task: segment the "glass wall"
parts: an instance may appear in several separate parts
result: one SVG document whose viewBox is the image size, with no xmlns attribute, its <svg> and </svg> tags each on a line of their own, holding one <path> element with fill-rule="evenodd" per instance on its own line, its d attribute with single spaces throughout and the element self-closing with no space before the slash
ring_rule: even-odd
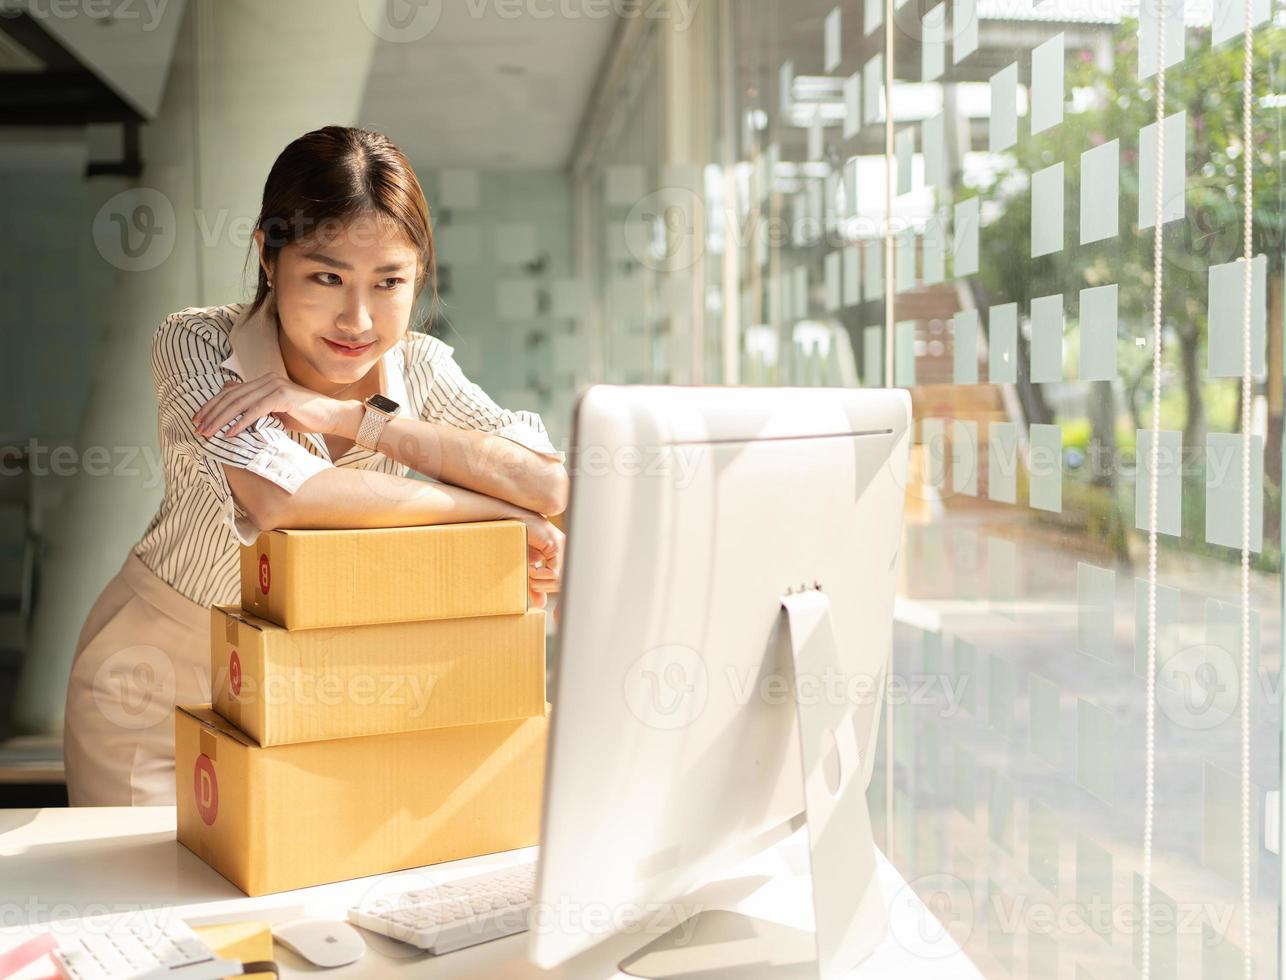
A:
<svg viewBox="0 0 1286 980">
<path fill-rule="evenodd" d="M 1156 6 L 977 3 L 896 10 L 893 89 L 894 383 L 915 388 L 924 488 L 908 515 L 906 599 L 925 613 L 901 631 L 895 655 L 900 675 L 927 684 L 928 696 L 894 709 L 893 856 L 921 890 L 948 901 L 975 960 L 989 975 L 1113 977 L 1142 967 L 1149 607 L 1154 602 L 1156 681 L 1151 976 L 1224 978 L 1241 970 L 1241 709 L 1250 711 L 1250 932 L 1258 976 L 1276 975 L 1280 861 L 1264 847 L 1263 818 L 1279 785 L 1281 362 L 1280 119 L 1271 72 L 1284 49 L 1281 27 L 1259 25 L 1254 48 L 1254 346 L 1251 474 L 1250 677 L 1241 683 L 1241 530 L 1241 35 L 1232 35 L 1241 6 L 1199 16 L 1176 5 L 1165 16 L 1163 142 L 1158 155 Z M 1159 189 L 1161 224 L 1160 378 L 1154 379 L 1154 242 Z M 1159 412 L 1154 509 L 1151 445 L 1154 411 Z M 1156 514 L 1157 570 L 1150 575 L 1148 531 Z"/>
<path fill-rule="evenodd" d="M 1277 976 L 1281 874 L 1273 833 L 1281 783 L 1282 156 L 1279 75 L 1286 31 L 1257 5 L 1252 72 L 1253 234 L 1249 488 L 1242 483 L 1242 5 L 1001 0 L 924 3 L 740 0 L 704 6 L 718 27 L 700 38 L 667 28 L 650 41 L 661 62 L 618 125 L 648 143 L 648 172 L 611 169 L 640 162 L 639 148 L 591 155 L 581 193 L 613 222 L 644 198 L 645 252 L 619 251 L 650 278 L 647 292 L 616 303 L 620 280 L 600 275 L 606 349 L 643 348 L 605 366 L 608 380 L 687 380 L 702 349 L 706 379 L 755 384 L 895 385 L 911 389 L 916 420 L 891 687 L 870 801 L 883 849 L 987 976 L 1086 978 L 1131 975 L 1143 968 L 1145 903 L 1151 909 L 1150 976 L 1216 978 L 1240 973 L 1245 934 L 1241 890 L 1243 837 L 1249 848 L 1249 932 L 1256 976 Z M 678 161 L 669 152 L 689 115 L 676 111 L 675 79 L 665 65 L 677 46 L 716 83 L 686 90 L 692 110 L 708 119 L 708 150 Z M 651 309 L 649 295 L 671 313 L 697 301 L 705 343 L 696 349 L 630 325 Z M 1243 492 L 1250 505 L 1249 676 L 1242 678 L 1241 524 Z M 1155 666 L 1150 869 L 1145 864 L 1149 650 Z M 713 172 L 693 201 L 660 176 L 665 162 Z M 1160 372 L 1154 377 L 1155 224 L 1160 204 Z M 1249 710 L 1249 767 L 1242 772 L 1241 709 Z M 1148 535 L 1156 514 L 1156 564 L 1151 572 Z M 1158 135 L 1158 60 L 1166 82 Z M 1243 778 L 1249 797 L 1249 827 L 1242 831 Z"/>
</svg>

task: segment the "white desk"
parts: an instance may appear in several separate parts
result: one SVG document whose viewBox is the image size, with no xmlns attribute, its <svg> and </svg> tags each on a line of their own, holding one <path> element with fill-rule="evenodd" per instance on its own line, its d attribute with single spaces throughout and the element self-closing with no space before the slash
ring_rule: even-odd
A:
<svg viewBox="0 0 1286 980">
<path fill-rule="evenodd" d="M 241 920 L 279 921 L 305 914 L 344 918 L 346 908 L 373 887 L 370 878 L 250 899 L 176 842 L 173 807 L 0 810 L 0 952 L 14 948 L 53 921 L 160 906 L 175 907 L 190 924 Z M 484 977 L 505 980 L 529 977 L 622 978 L 615 964 L 652 937 L 618 936 L 555 971 L 540 971 L 525 961 L 526 932 L 436 958 L 363 930 L 369 949 L 362 961 L 325 973 L 336 978 L 383 977 L 399 969 L 409 975 L 446 978 Z M 807 875 L 806 843 L 802 831 L 738 866 L 725 878 L 712 882 L 685 900 L 685 905 L 730 909 L 801 928 L 811 928 L 810 884 Z M 928 913 L 895 869 L 877 852 L 882 886 L 890 906 L 891 930 L 881 947 L 853 975 L 862 978 L 958 978 L 982 977 L 945 933 L 926 939 Z M 534 848 L 436 866 L 435 878 L 466 874 L 534 858 Z M 284 976 L 316 975 L 321 972 L 278 945 L 275 956 Z M 44 977 L 51 973 L 35 963 L 19 977 Z M 756 980 L 778 975 L 756 968 Z M 779 976 L 800 976 L 797 968 Z"/>
</svg>

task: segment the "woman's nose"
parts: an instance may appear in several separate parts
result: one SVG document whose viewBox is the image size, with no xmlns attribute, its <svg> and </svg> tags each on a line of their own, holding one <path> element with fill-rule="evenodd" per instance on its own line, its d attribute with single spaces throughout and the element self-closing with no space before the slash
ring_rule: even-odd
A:
<svg viewBox="0 0 1286 980">
<path fill-rule="evenodd" d="M 370 313 L 370 306 L 366 299 L 359 293 L 348 299 L 341 313 L 338 325 L 347 332 L 359 335 L 368 334 L 373 324 L 373 319 Z"/>
</svg>

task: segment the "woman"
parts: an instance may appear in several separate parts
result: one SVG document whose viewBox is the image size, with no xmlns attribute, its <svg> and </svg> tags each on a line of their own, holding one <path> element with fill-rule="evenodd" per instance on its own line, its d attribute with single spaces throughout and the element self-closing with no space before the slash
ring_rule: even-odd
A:
<svg viewBox="0 0 1286 980">
<path fill-rule="evenodd" d="M 166 804 L 174 801 L 173 705 L 209 701 L 210 605 L 239 603 L 239 547 L 270 527 L 339 528 L 402 526 L 514 518 L 528 526 L 530 601 L 541 608 L 558 585 L 564 536 L 545 518 L 565 509 L 568 477 L 538 415 L 502 409 L 463 375 L 445 343 L 409 328 L 416 298 L 434 278 L 435 254 L 427 204 L 408 160 L 386 137 L 362 129 L 329 126 L 297 138 L 278 156 L 267 179 L 254 237 L 259 263 L 257 292 L 252 303 L 185 309 L 167 317 L 154 334 L 151 359 L 159 406 L 159 434 L 165 465 L 165 493 L 158 512 L 91 610 L 81 632 L 66 697 L 65 750 L 69 796 L 72 805 Z M 407 477 L 408 468 L 431 478 Z"/>
</svg>

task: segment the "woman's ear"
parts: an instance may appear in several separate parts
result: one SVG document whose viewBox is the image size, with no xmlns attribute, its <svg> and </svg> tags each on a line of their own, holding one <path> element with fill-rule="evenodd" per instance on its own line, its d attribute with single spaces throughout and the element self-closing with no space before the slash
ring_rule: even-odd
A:
<svg viewBox="0 0 1286 980">
<path fill-rule="evenodd" d="M 265 233 L 262 228 L 256 228 L 253 234 L 260 266 L 268 280 L 271 281 L 273 274 L 272 270 L 264 255 L 264 249 Z"/>
</svg>

